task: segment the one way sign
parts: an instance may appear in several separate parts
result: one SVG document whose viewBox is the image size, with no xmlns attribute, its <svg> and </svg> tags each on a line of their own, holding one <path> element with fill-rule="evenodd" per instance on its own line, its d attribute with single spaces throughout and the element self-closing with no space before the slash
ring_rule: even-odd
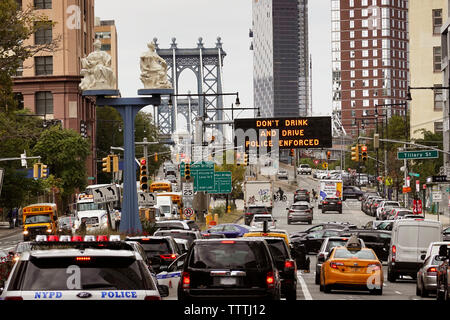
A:
<svg viewBox="0 0 450 320">
<path fill-rule="evenodd" d="M 107 186 L 101 187 L 94 189 L 93 189 L 92 193 L 93 195 L 94 203 L 99 203 L 112 202 L 116 201 L 120 198 L 119 197 L 117 189 L 114 185 L 111 185 Z"/>
<path fill-rule="evenodd" d="M 138 192 L 138 205 L 141 206 L 152 206 L 156 205 L 156 197 L 154 193 L 150 193 Z"/>
</svg>

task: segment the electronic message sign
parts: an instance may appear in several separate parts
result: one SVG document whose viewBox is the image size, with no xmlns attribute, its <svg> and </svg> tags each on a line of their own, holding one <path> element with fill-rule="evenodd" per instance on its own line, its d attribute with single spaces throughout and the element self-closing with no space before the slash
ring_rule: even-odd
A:
<svg viewBox="0 0 450 320">
<path fill-rule="evenodd" d="M 290 117 L 292 118 L 246 119 L 234 119 L 235 133 L 235 143 L 237 147 L 245 147 L 245 149 L 260 148 L 298 149 L 303 148 L 313 149 L 328 148 L 332 147 L 332 130 L 331 117 Z"/>
</svg>

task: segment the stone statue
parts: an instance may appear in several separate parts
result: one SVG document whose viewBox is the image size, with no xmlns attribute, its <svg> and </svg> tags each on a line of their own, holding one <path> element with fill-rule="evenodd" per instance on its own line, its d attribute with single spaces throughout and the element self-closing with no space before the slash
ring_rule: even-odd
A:
<svg viewBox="0 0 450 320">
<path fill-rule="evenodd" d="M 97 39 L 94 43 L 94 47 L 95 51 L 91 53 L 86 57 L 81 59 L 82 69 L 80 73 L 83 77 L 83 78 L 79 86 L 81 90 L 116 90 L 116 78 L 111 67 L 111 56 L 104 51 L 100 50 L 101 46 L 101 42 Z"/>
<path fill-rule="evenodd" d="M 149 50 L 141 55 L 140 60 L 140 66 L 141 74 L 140 78 L 144 85 L 144 89 L 171 89 L 172 87 L 171 83 L 167 80 L 167 65 L 166 61 L 157 54 L 155 50 L 155 43 L 151 41 L 148 45 Z"/>
</svg>

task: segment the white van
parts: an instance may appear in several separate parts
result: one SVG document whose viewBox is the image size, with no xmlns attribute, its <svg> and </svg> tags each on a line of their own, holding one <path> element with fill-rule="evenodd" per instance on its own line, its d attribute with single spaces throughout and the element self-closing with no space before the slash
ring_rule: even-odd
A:
<svg viewBox="0 0 450 320">
<path fill-rule="evenodd" d="M 159 209 L 161 218 L 170 219 L 174 219 L 179 218 L 179 216 L 176 208 L 172 201 L 172 198 L 169 196 L 157 196 L 156 198 L 157 202 L 155 207 Z"/>
<path fill-rule="evenodd" d="M 399 275 L 409 275 L 415 278 L 419 269 L 423 262 L 421 258 L 426 253 L 429 246 L 432 242 L 442 241 L 442 224 L 437 220 L 417 219 L 403 219 L 395 221 L 392 228 L 390 248 L 388 259 L 388 281 L 395 282 Z"/>
</svg>

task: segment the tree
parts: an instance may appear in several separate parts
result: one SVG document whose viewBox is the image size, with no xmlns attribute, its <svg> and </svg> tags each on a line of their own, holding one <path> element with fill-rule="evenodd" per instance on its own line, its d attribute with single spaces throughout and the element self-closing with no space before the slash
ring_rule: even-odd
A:
<svg viewBox="0 0 450 320">
<path fill-rule="evenodd" d="M 215 165 L 215 171 L 219 172 L 226 171 L 231 172 L 232 176 L 232 188 L 231 197 L 234 201 L 242 196 L 243 190 L 242 186 L 245 178 L 246 166 L 234 164 L 230 164 L 226 163 L 226 154 L 224 151 L 223 156 L 223 165 Z M 232 150 L 226 152 L 233 153 L 235 152 Z"/>
<path fill-rule="evenodd" d="M 40 161 L 48 166 L 49 172 L 57 179 L 62 179 L 56 181 L 62 181 L 62 195 L 64 208 L 68 203 L 70 197 L 77 189 L 84 190 L 86 186 L 87 177 L 86 166 L 86 160 L 90 152 L 89 142 L 83 138 L 80 134 L 71 129 L 63 129 L 59 126 L 55 126 L 43 132 L 38 142 L 33 149 L 33 153 L 42 157 Z"/>
<path fill-rule="evenodd" d="M 23 61 L 41 52 L 52 52 L 56 50 L 58 45 L 61 40 L 61 35 L 54 37 L 52 42 L 48 44 L 26 44 L 26 40 L 30 38 L 38 29 L 48 25 L 53 25 L 46 16 L 35 11 L 32 6 L 19 10 L 16 0 L 2 0 L 0 3 L 0 108 L 8 112 L 15 109 L 16 104 L 13 98 L 11 77 L 16 73 Z"/>
</svg>

